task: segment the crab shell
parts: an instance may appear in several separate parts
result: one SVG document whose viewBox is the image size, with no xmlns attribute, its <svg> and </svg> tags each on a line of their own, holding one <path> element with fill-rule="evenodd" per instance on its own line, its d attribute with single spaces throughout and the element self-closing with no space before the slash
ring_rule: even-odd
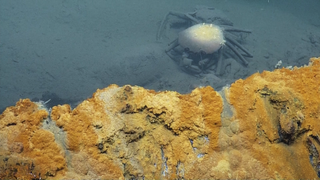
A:
<svg viewBox="0 0 320 180">
<path fill-rule="evenodd" d="M 218 50 L 223 46 L 225 42 L 222 29 L 218 26 L 213 24 L 207 24 L 203 23 L 201 24 L 197 24 L 186 29 L 179 33 L 178 41 L 180 45 L 184 48 L 186 48 L 195 53 L 204 52 L 208 54 L 214 53 L 214 52 Z"/>
</svg>

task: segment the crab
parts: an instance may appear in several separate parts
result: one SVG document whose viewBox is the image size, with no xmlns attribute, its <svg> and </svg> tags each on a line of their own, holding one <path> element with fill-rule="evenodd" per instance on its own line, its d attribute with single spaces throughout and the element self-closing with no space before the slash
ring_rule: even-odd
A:
<svg viewBox="0 0 320 180">
<path fill-rule="evenodd" d="M 183 28 L 182 32 L 193 26 L 201 23 L 219 26 L 222 29 L 225 40 L 222 46 L 216 52 L 208 53 L 198 50 L 191 50 L 187 47 L 183 47 L 177 38 L 167 45 L 169 46 L 165 51 L 168 56 L 179 64 L 182 69 L 183 70 L 193 74 L 198 74 L 203 73 L 210 69 L 213 69 L 217 75 L 222 75 L 224 72 L 223 58 L 232 58 L 245 67 L 249 64 L 246 58 L 253 57 L 251 53 L 241 45 L 247 35 L 251 33 L 251 31 L 234 27 L 232 22 L 227 18 L 218 10 L 212 7 L 202 6 L 197 6 L 193 12 L 184 13 L 178 12 L 170 12 L 166 14 L 161 23 L 157 33 L 157 41 L 165 37 L 166 28 L 169 24 L 171 29 L 176 28 Z M 172 17 L 176 17 L 177 21 L 169 23 L 171 18 Z"/>
</svg>

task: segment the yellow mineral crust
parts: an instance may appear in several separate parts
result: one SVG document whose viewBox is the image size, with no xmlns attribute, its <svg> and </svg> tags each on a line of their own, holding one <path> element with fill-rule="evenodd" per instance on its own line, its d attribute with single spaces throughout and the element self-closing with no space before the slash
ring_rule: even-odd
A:
<svg viewBox="0 0 320 180">
<path fill-rule="evenodd" d="M 41 129 L 41 122 L 48 117 L 48 112 L 43 109 L 39 109 L 37 104 L 32 102 L 27 98 L 16 103 L 16 106 L 7 108 L 0 116 L 0 144 L 1 142 L 0 151 L 0 179 L 11 179 L 15 178 L 24 179 L 28 179 L 44 177 L 45 175 L 59 177 L 63 172 L 67 171 L 65 155 L 60 146 L 56 144 L 54 134 L 47 130 Z"/>
<path fill-rule="evenodd" d="M 50 117 L 47 110 L 27 99 L 21 100 L 13 107 L 8 107 L 0 116 L 0 179 L 18 178 L 23 179 L 42 178 L 57 179 L 66 178 L 87 179 L 91 178 L 108 179 L 129 179 L 133 178 L 158 179 L 260 179 L 265 178 L 282 179 L 311 179 L 318 178 L 319 169 L 320 131 L 320 95 L 320 59 L 312 58 L 309 66 L 289 70 L 284 68 L 269 72 L 257 73 L 244 80 L 239 80 L 219 93 L 210 87 L 198 88 L 185 95 L 170 91 L 157 92 L 140 87 L 127 85 L 123 87 L 113 85 L 95 92 L 91 98 L 84 101 L 72 110 L 69 105 L 53 106 Z"/>
</svg>

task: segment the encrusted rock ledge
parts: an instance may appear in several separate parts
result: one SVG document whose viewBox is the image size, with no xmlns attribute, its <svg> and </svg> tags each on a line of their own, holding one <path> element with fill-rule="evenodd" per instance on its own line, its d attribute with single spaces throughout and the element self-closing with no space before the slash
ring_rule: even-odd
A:
<svg viewBox="0 0 320 180">
<path fill-rule="evenodd" d="M 135 86 L 120 87 L 113 85 L 94 93 L 93 97 L 84 101 L 72 110 L 69 105 L 54 106 L 50 112 L 42 103 L 35 103 L 27 99 L 20 100 L 15 106 L 7 108 L 0 116 L 0 179 L 64 178 L 139 179 L 215 179 L 231 178 L 236 179 L 270 178 L 277 179 L 311 179 L 318 178 L 320 173 L 320 162 L 319 158 L 320 142 L 320 58 L 312 58 L 309 66 L 289 70 L 284 68 L 269 72 L 256 73 L 245 80 L 241 79 L 217 93 L 210 87 L 198 88 L 185 95 L 170 91 L 158 92 Z"/>
</svg>

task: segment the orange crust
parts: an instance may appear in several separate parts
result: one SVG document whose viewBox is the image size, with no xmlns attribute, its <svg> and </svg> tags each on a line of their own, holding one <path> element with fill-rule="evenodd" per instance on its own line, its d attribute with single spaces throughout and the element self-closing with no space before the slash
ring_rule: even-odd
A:
<svg viewBox="0 0 320 180">
<path fill-rule="evenodd" d="M 3 169 L 5 171 L 0 171 L 0 177 L 5 178 L 12 178 L 16 177 L 29 179 L 42 177 L 46 174 L 49 176 L 54 176 L 58 177 L 63 175 L 66 170 L 66 160 L 61 148 L 55 141 L 54 134 L 46 130 L 40 128 L 42 121 L 48 117 L 48 112 L 44 110 L 39 110 L 37 105 L 28 99 L 24 99 L 17 102 L 16 106 L 7 108 L 0 117 L 0 128 L 1 136 L 7 138 L 7 144 L 2 144 L 4 148 L 0 152 L 0 154 L 5 161 L 1 160 L 2 167 L 8 167 Z M 9 157 L 5 157 L 8 153 L 11 155 Z"/>
<path fill-rule="evenodd" d="M 240 79 L 219 93 L 210 87 L 197 88 L 189 94 L 182 95 L 171 91 L 157 92 L 139 87 L 127 85 L 123 87 L 111 85 L 94 93 L 92 97 L 84 101 L 72 110 L 69 105 L 53 106 L 50 117 L 53 122 L 48 124 L 48 112 L 28 99 L 21 100 L 13 107 L 8 107 L 0 116 L 0 149 L 0 178 L 19 178 L 23 179 L 42 178 L 77 178 L 126 179 L 135 178 L 158 179 L 162 178 L 175 179 L 179 178 L 192 179 L 264 179 L 268 178 L 289 179 L 310 179 L 317 178 L 320 144 L 320 126 L 318 122 L 320 118 L 320 58 L 312 58 L 310 66 L 292 69 L 278 69 L 273 72 L 266 71 L 254 74 L 245 80 Z"/>
</svg>

